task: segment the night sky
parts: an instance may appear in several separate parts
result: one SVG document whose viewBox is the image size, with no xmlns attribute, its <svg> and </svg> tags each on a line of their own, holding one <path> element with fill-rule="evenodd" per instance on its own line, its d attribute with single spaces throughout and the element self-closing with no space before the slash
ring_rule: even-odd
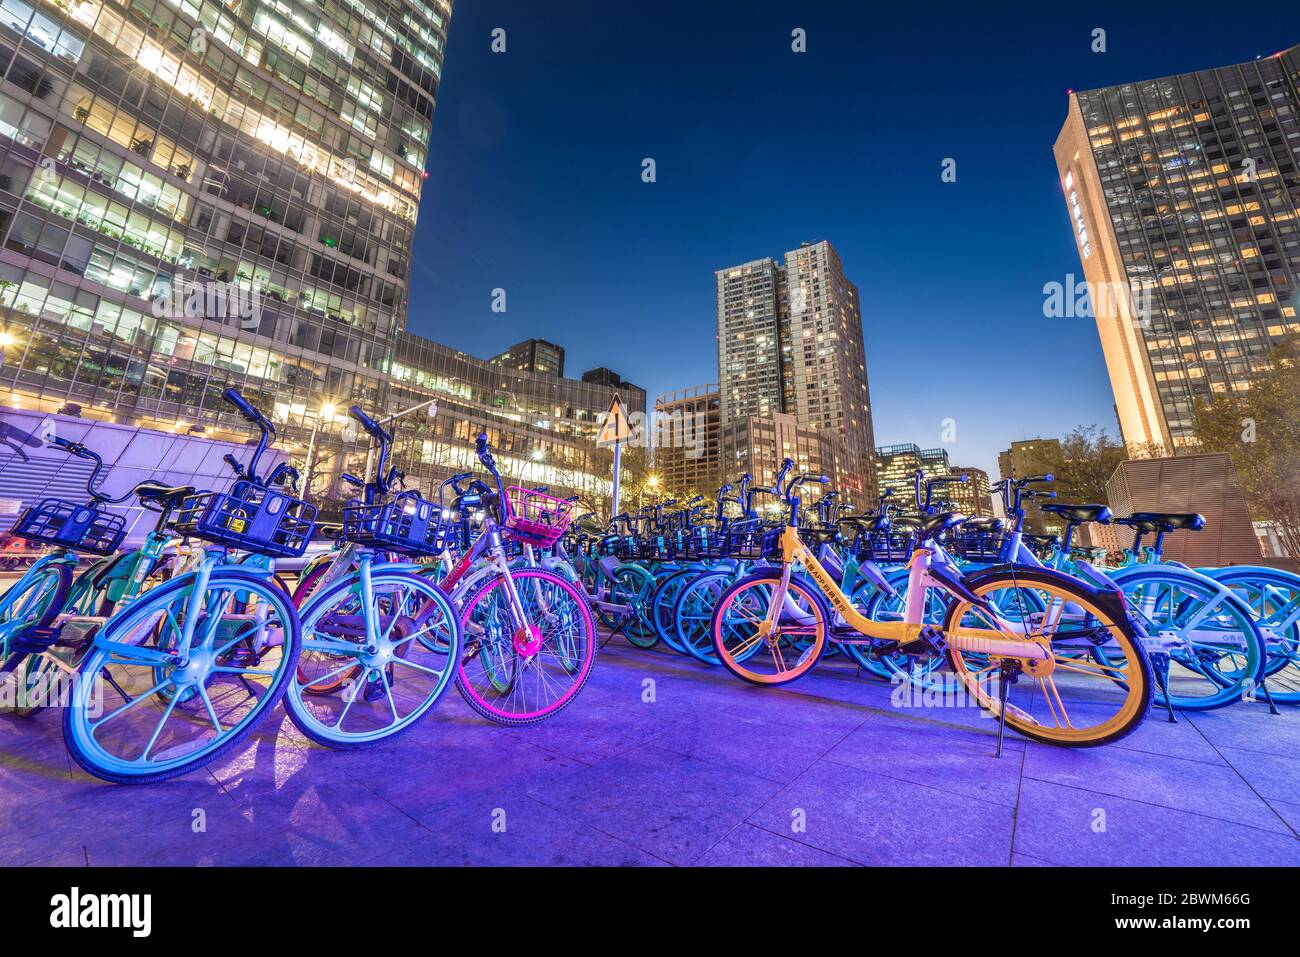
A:
<svg viewBox="0 0 1300 957">
<path fill-rule="evenodd" d="M 1300 6 L 1279 3 L 1037 4 L 916 4 L 820 3 L 459 0 L 454 8 L 419 220 L 408 328 L 481 357 L 533 335 L 565 346 L 569 376 L 605 364 L 654 394 L 717 379 L 713 270 L 828 238 L 860 288 L 876 442 L 940 446 L 943 419 L 956 419 L 956 442 L 946 445 L 954 463 L 996 470 L 996 453 L 1014 439 L 1059 434 L 1095 422 L 1116 433 L 1110 390 L 1093 320 L 1043 318 L 1043 285 L 1081 272 L 1050 149 L 1067 109 L 1067 92 L 1252 60 L 1300 42 Z M 807 30 L 807 53 L 791 53 L 791 30 Z M 941 182 L 941 163 L 951 156 L 957 163 L 956 183 Z M 1092 30 L 1105 28 L 1107 53 L 1091 53 Z M 491 32 L 506 29 L 506 53 L 491 53 Z M 657 183 L 640 180 L 645 157 L 656 159 Z M 490 311 L 496 287 L 506 289 L 507 312 Z"/>
</svg>

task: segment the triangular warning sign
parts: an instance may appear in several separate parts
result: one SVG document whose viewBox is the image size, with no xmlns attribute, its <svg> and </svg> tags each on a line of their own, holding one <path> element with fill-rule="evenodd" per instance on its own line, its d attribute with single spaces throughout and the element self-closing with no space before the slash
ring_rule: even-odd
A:
<svg viewBox="0 0 1300 957">
<path fill-rule="evenodd" d="M 606 416 L 597 436 L 597 444 L 601 446 L 612 445 L 628 438 L 631 434 L 631 428 L 626 409 L 623 405 L 620 398 L 616 392 L 613 398 Z"/>
</svg>

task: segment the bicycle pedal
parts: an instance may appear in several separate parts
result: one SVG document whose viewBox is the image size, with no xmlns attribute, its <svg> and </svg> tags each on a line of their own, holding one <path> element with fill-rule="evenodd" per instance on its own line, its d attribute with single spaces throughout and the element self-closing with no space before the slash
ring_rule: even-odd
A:
<svg viewBox="0 0 1300 957">
<path fill-rule="evenodd" d="M 946 639 L 942 631 L 928 625 L 922 627 L 916 639 L 898 644 L 897 653 L 917 657 L 943 653 L 946 649 L 947 645 Z"/>
</svg>

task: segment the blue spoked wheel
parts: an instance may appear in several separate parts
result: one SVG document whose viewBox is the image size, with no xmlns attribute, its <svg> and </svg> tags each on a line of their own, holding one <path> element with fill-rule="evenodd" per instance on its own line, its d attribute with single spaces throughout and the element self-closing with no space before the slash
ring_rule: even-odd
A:
<svg viewBox="0 0 1300 957">
<path fill-rule="evenodd" d="M 284 702 L 294 724 L 312 741 L 337 749 L 369 746 L 409 730 L 443 696 L 454 679 L 462 643 L 458 617 L 448 596 L 430 577 L 395 569 L 375 569 L 371 574 L 371 601 L 365 600 L 359 571 L 312 596 L 302 610 L 302 652 Z M 314 694 L 315 685 L 337 689 L 328 694 Z"/>
<path fill-rule="evenodd" d="M 1155 702 L 1162 707 L 1167 701 L 1178 710 L 1212 710 L 1251 697 L 1259 686 L 1266 662 L 1264 639 L 1248 606 L 1225 586 L 1191 570 L 1175 565 L 1137 565 L 1111 573 L 1133 614 L 1147 634 L 1146 646 L 1155 679 Z M 1095 653 L 1103 660 L 1108 648 L 1101 646 Z"/>
<path fill-rule="evenodd" d="M 706 664 L 717 665 L 721 663 L 715 652 L 711 624 L 717 600 L 735 578 L 732 572 L 711 572 L 700 576 L 682 588 L 673 609 L 673 626 L 677 640 L 690 656 Z"/>
<path fill-rule="evenodd" d="M 864 671 L 876 677 L 893 682 L 906 682 L 923 689 L 933 686 L 936 681 L 935 674 L 944 663 L 943 655 L 937 654 L 922 657 L 897 654 L 877 654 L 869 643 L 844 643 L 843 649 Z M 872 621 L 887 622 L 903 621 L 908 572 L 904 570 L 889 576 L 889 581 L 899 593 L 898 598 L 873 588 L 869 583 L 863 583 L 850 598 L 855 607 Z M 943 621 L 947 610 L 947 602 L 943 593 L 935 589 L 928 589 L 926 595 L 924 622 L 938 626 Z"/>
<path fill-rule="evenodd" d="M 108 621 L 81 662 L 64 717 L 64 739 L 76 764 L 95 776 L 118 783 L 146 783 L 175 777 L 207 764 L 237 746 L 282 697 L 299 658 L 299 619 L 288 596 L 266 576 L 233 565 L 214 569 L 202 594 L 196 596 L 198 573 L 188 573 L 150 590 Z"/>
<path fill-rule="evenodd" d="M 1300 703 L 1300 576 L 1278 569 L 1254 566 L 1237 566 L 1207 571 L 1209 576 L 1231 588 L 1234 594 L 1251 610 L 1265 640 L 1267 659 L 1265 670 L 1269 697 L 1277 703 Z"/>
<path fill-rule="evenodd" d="M 660 639 L 669 647 L 681 654 L 687 654 L 686 649 L 678 639 L 674 625 L 673 618 L 675 603 L 682 589 L 701 573 L 698 569 L 680 569 L 660 581 L 651 599 L 651 621 Z"/>
<path fill-rule="evenodd" d="M 623 626 L 622 633 L 630 643 L 639 648 L 650 649 L 660 640 L 651 620 L 651 602 L 656 584 L 653 575 L 640 565 L 628 564 L 620 567 L 615 571 L 610 587 L 610 600 L 615 604 L 631 606 L 630 616 Z M 601 622 L 612 629 L 619 623 L 612 614 L 600 613 Z"/>
</svg>

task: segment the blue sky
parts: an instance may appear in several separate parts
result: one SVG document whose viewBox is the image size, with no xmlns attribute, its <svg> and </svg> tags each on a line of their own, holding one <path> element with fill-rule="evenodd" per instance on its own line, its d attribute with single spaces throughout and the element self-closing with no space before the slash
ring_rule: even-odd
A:
<svg viewBox="0 0 1300 957">
<path fill-rule="evenodd" d="M 567 0 L 551 3 L 460 0 L 453 13 L 417 234 L 408 328 L 483 357 L 532 335 L 565 345 L 570 376 L 600 364 L 614 368 L 652 394 L 717 379 L 713 270 L 826 238 L 836 246 L 860 295 L 877 444 L 940 445 L 943 419 L 956 419 L 956 441 L 947 445 L 953 463 L 995 469 L 997 452 L 1013 439 L 1058 434 L 1092 422 L 1116 431 L 1109 386 L 1092 320 L 1043 317 L 1043 285 L 1081 271 L 1051 154 L 1071 89 L 1086 89 L 1250 60 L 1300 42 L 1300 8 L 1254 4 L 1099 5 L 1089 8 L 1036 4 L 917 4 L 903 9 L 866 3 L 670 2 L 643 4 Z M 791 30 L 806 30 L 807 53 L 790 52 Z M 656 159 L 657 183 L 640 181 L 644 157 Z M 491 312 L 492 289 L 506 289 L 507 312 Z M 1106 30 L 1106 53 L 1090 52 L 1093 28 Z M 506 30 L 506 53 L 491 53 L 491 32 Z M 941 182 L 941 162 L 956 159 L 956 183 Z"/>
</svg>

